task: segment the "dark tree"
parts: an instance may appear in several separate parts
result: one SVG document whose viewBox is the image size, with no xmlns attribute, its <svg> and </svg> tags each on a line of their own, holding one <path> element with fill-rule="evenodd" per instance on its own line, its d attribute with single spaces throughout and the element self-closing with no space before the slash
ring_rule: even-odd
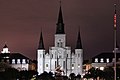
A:
<svg viewBox="0 0 120 80">
<path fill-rule="evenodd" d="M 83 76 L 83 78 L 86 78 L 88 80 L 90 77 L 91 79 L 91 75 L 88 73 Z"/>
<path fill-rule="evenodd" d="M 75 75 L 76 74 L 72 73 L 69 75 L 70 79 L 71 80 L 75 80 Z"/>
<path fill-rule="evenodd" d="M 105 79 L 106 80 L 113 80 L 114 78 L 114 69 L 112 67 L 108 67 L 104 69 L 105 77 L 104 75 Z"/>
<path fill-rule="evenodd" d="M 19 78 L 19 71 L 17 69 L 13 68 L 6 68 L 4 72 L 0 72 L 0 80 L 15 80 Z"/>
<path fill-rule="evenodd" d="M 81 79 L 81 75 L 79 73 L 76 77 L 76 80 L 80 80 Z"/>
<path fill-rule="evenodd" d="M 97 78 L 104 79 L 104 72 L 101 70 L 97 68 L 98 69 L 96 69 L 92 67 L 92 68 L 88 70 L 88 73 L 84 75 L 84 78 L 89 79 L 90 78 L 94 78 L 92 79 L 97 80 Z"/>
<path fill-rule="evenodd" d="M 55 80 L 54 76 L 53 78 L 51 71 L 50 73 L 44 72 L 38 76 L 37 80 Z"/>
</svg>

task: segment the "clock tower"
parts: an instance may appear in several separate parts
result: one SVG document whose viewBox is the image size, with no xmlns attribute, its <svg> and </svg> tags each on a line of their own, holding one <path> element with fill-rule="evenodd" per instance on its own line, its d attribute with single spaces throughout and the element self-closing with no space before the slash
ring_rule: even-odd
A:
<svg viewBox="0 0 120 80">
<path fill-rule="evenodd" d="M 66 37 L 64 29 L 63 16 L 62 15 L 61 4 L 60 7 L 59 11 L 58 20 L 56 25 L 57 25 L 55 37 L 55 47 L 65 47 L 66 43 L 65 45 L 66 41 Z"/>
</svg>

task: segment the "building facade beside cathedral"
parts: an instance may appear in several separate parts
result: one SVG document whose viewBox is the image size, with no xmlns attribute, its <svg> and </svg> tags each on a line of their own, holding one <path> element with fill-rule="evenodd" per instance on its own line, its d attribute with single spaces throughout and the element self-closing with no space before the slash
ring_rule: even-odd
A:
<svg viewBox="0 0 120 80">
<path fill-rule="evenodd" d="M 55 40 L 54 38 L 55 43 L 54 41 L 54 45 L 53 47 L 49 47 L 49 52 L 46 52 L 45 47 L 44 49 L 44 44 L 42 32 L 41 33 L 40 37 L 39 46 L 37 50 L 37 68 L 38 74 L 40 74 L 44 72 L 44 71 L 48 72 L 59 73 L 61 75 L 70 75 L 70 73 L 75 73 L 77 76 L 78 74 L 82 75 L 82 71 L 83 55 L 83 50 L 81 42 L 80 34 L 80 30 L 78 33 L 77 42 L 74 43 L 76 43 L 76 47 L 73 53 L 70 46 L 66 46 L 66 35 L 64 30 L 64 26 L 62 12 L 61 6 L 60 6 L 58 18 L 56 30 L 56 32 L 54 36 Z"/>
<path fill-rule="evenodd" d="M 29 65 L 30 59 L 20 53 L 13 53 L 12 51 L 12 54 L 9 50 L 7 45 L 5 43 L 5 45 L 2 50 L 0 54 L 0 63 L 5 63 L 11 67 L 16 69 L 20 71 L 25 70 L 29 70 Z M 1 67 L 0 70 L 1 72 Z"/>
</svg>

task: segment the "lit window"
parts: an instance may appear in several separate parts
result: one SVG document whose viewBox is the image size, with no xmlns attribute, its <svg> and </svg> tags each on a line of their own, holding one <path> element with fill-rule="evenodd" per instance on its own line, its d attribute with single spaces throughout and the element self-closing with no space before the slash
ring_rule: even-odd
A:
<svg viewBox="0 0 120 80">
<path fill-rule="evenodd" d="M 26 63 L 25 59 L 23 59 L 22 62 L 24 65 Z"/>
<path fill-rule="evenodd" d="M 78 64 L 78 68 L 80 68 L 80 64 Z"/>
<path fill-rule="evenodd" d="M 108 59 L 107 57 L 106 62 L 109 63 L 109 58 Z"/>
<path fill-rule="evenodd" d="M 12 59 L 12 64 L 15 64 L 15 59 Z"/>
<path fill-rule="evenodd" d="M 102 59 L 101 57 L 100 62 L 104 62 L 103 57 Z"/>
<path fill-rule="evenodd" d="M 72 64 L 72 69 L 74 69 L 74 64 Z"/>
<path fill-rule="evenodd" d="M 100 67 L 95 67 L 96 69 Z"/>
<path fill-rule="evenodd" d="M 5 58 L 9 58 L 9 56 L 5 56 L 7 57 L 3 57 Z"/>
<path fill-rule="evenodd" d="M 104 70 L 104 67 L 100 67 L 100 70 Z"/>
<path fill-rule="evenodd" d="M 98 58 L 95 58 L 95 62 L 98 62 Z"/>
<path fill-rule="evenodd" d="M 17 59 L 17 64 L 20 64 L 20 59 Z"/>
</svg>

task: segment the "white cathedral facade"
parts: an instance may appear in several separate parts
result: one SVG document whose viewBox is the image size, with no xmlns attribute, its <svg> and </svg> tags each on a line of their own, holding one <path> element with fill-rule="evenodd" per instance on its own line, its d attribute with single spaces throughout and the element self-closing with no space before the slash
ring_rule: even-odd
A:
<svg viewBox="0 0 120 80">
<path fill-rule="evenodd" d="M 61 6 L 60 6 L 58 18 L 56 30 L 56 32 L 54 36 L 54 45 L 53 47 L 49 47 L 49 52 L 46 53 L 46 51 L 44 47 L 44 43 L 42 33 L 42 31 L 40 37 L 39 46 L 37 50 L 37 68 L 38 74 L 40 74 L 44 72 L 44 71 L 48 72 L 52 71 L 50 72 L 56 72 L 56 70 L 58 67 L 64 72 L 61 72 L 63 76 L 64 75 L 70 75 L 70 73 L 75 73 L 77 76 L 78 74 L 82 75 L 82 70 L 83 70 L 82 66 L 83 62 L 83 51 L 81 41 L 80 35 L 80 31 L 79 30 L 78 35 L 76 43 L 76 47 L 73 53 L 70 46 L 66 46 L 66 35 L 64 29 L 64 25 L 63 21 L 62 12 Z"/>
</svg>

